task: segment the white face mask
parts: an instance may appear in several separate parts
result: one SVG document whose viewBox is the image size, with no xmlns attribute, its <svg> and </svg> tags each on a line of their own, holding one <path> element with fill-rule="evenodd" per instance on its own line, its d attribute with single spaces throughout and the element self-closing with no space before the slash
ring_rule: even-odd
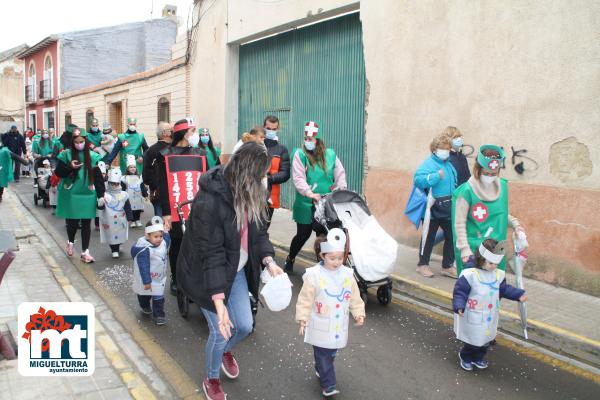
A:
<svg viewBox="0 0 600 400">
<path fill-rule="evenodd" d="M 315 142 L 309 141 L 305 141 L 304 144 L 305 148 L 309 151 L 314 151 L 314 150 L 316 146 Z"/>
<path fill-rule="evenodd" d="M 273 130 L 265 129 L 265 135 L 267 139 L 273 140 L 277 140 L 277 130 Z"/>
<path fill-rule="evenodd" d="M 261 181 L 262 187 L 266 190 L 268 190 L 268 177 L 266 176 L 264 177 L 263 177 Z"/>
<path fill-rule="evenodd" d="M 489 186 L 492 184 L 497 180 L 497 176 L 481 175 L 480 178 L 481 183 L 485 186 Z"/>
<path fill-rule="evenodd" d="M 438 158 L 442 160 L 444 160 L 448 159 L 450 154 L 450 150 L 438 149 L 437 149 L 435 153 Z"/>
<path fill-rule="evenodd" d="M 195 131 L 192 135 L 187 138 L 187 139 L 189 143 L 192 147 L 198 147 L 199 141 L 200 141 L 200 137 L 198 133 L 196 132 Z"/>
<path fill-rule="evenodd" d="M 459 137 L 452 140 L 452 145 L 455 150 L 457 150 L 461 148 L 463 146 L 464 142 L 464 138 L 460 137 Z"/>
<path fill-rule="evenodd" d="M 129 131 L 136 131 L 136 126 L 134 125 L 129 125 L 128 127 Z"/>
</svg>

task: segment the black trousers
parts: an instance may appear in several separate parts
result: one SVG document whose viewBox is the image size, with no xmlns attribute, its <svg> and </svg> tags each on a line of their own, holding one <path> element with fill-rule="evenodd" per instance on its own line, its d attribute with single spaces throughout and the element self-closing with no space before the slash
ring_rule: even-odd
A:
<svg viewBox="0 0 600 400">
<path fill-rule="evenodd" d="M 444 268 L 448 268 L 452 267 L 455 259 L 453 244 L 452 224 L 451 220 L 443 220 L 431 219 L 430 222 L 429 229 L 422 255 L 420 255 L 418 266 L 429 265 L 431 255 L 434 244 L 437 231 L 441 227 L 444 234 L 444 241 L 442 267 Z"/>
<path fill-rule="evenodd" d="M 461 352 L 460 350 L 460 355 L 463 361 L 468 362 L 475 362 L 483 360 L 489 348 L 489 343 L 485 345 L 480 347 L 476 346 L 466 343 L 465 342 Z"/>
<path fill-rule="evenodd" d="M 132 210 L 133 220 L 131 221 L 139 221 L 141 217 L 142 210 Z"/>
<path fill-rule="evenodd" d="M 91 232 L 91 219 L 66 219 L 66 223 L 68 238 L 69 242 L 74 243 L 76 234 L 79 227 L 79 223 L 81 220 L 81 227 L 82 251 L 86 251 L 89 247 Z"/>
<path fill-rule="evenodd" d="M 111 252 L 119 252 L 120 246 L 120 244 L 117 244 L 113 245 L 109 245 L 109 246 L 111 250 Z"/>
<path fill-rule="evenodd" d="M 181 225 L 181 222 L 173 222 L 172 225 L 171 230 L 169 233 L 171 238 L 171 242 L 169 250 L 169 261 L 171 273 L 171 280 L 176 282 L 176 268 L 178 256 L 180 249 L 183 237 L 183 233 Z"/>
<path fill-rule="evenodd" d="M 22 164 L 19 162 L 21 161 L 13 160 L 13 172 L 14 180 L 18 182 L 20 179 L 21 172 L 21 168 Z"/>
<path fill-rule="evenodd" d="M 304 245 L 310 237 L 313 231 L 313 227 L 312 224 L 297 224 L 297 232 L 293 239 L 290 246 L 289 258 L 294 259 L 300 251 Z"/>
<path fill-rule="evenodd" d="M 267 231 L 270 228 L 271 222 L 275 209 L 270 207 L 268 207 L 268 214 L 267 227 Z"/>
</svg>

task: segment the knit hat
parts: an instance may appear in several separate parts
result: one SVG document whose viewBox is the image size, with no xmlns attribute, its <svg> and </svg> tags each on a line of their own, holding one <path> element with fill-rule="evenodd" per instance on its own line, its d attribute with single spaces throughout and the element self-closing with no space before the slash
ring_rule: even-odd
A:
<svg viewBox="0 0 600 400">
<path fill-rule="evenodd" d="M 162 218 L 158 216 L 154 216 L 151 220 L 151 225 L 145 227 L 145 233 L 147 234 L 161 231 L 160 232 L 164 231 L 164 224 Z"/>
<path fill-rule="evenodd" d="M 329 231 L 327 235 L 327 241 L 320 244 L 321 251 L 322 253 L 337 252 L 341 252 L 345 251 L 346 240 L 346 236 L 343 230 L 338 228 L 334 228 Z"/>
<path fill-rule="evenodd" d="M 109 183 L 119 183 L 121 182 L 122 174 L 120 169 L 118 168 L 113 168 L 108 171 L 108 179 L 107 179 Z"/>
<path fill-rule="evenodd" d="M 477 162 L 481 167 L 487 171 L 495 172 L 499 170 L 499 168 L 503 167 L 505 158 L 506 158 L 505 152 L 500 146 L 494 145 L 484 145 L 480 147 L 479 152 L 477 156 Z M 493 157 L 495 156 L 490 157 L 483 154 L 485 150 L 490 150 L 498 152 L 499 156 Z"/>
<path fill-rule="evenodd" d="M 304 131 L 305 136 L 308 137 L 318 138 L 319 136 L 319 126 L 316 122 L 312 121 L 310 121 L 305 124 Z"/>
</svg>

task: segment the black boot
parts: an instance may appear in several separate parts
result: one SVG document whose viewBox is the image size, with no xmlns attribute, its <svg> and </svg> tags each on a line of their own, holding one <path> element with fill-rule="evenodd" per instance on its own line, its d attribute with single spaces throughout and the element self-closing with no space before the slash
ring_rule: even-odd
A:
<svg viewBox="0 0 600 400">
<path fill-rule="evenodd" d="M 152 301 L 152 311 L 154 320 L 157 326 L 158 325 L 162 325 L 166 324 L 166 320 L 164 310 L 164 306 L 165 300 L 164 298 L 156 300 L 154 298 Z"/>
<path fill-rule="evenodd" d="M 174 276 L 171 276 L 170 285 L 170 291 L 171 295 L 176 296 L 177 294 L 177 284 L 176 280 Z"/>
<path fill-rule="evenodd" d="M 293 259 L 290 258 L 288 254 L 284 267 L 284 271 L 287 273 L 292 273 L 293 271 L 293 267 L 295 260 L 295 258 Z"/>
</svg>

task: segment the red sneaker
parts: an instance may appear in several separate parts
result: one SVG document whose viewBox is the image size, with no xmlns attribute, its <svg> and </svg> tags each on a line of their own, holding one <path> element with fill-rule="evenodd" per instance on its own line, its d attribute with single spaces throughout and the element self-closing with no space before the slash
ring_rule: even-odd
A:
<svg viewBox="0 0 600 400">
<path fill-rule="evenodd" d="M 239 375 L 239 368 L 238 364 L 236 360 L 231 352 L 224 352 L 222 360 L 222 370 L 228 378 L 233 379 L 237 378 Z"/>
<path fill-rule="evenodd" d="M 206 376 L 203 381 L 203 390 L 207 400 L 226 400 L 227 397 L 222 388 L 221 385 L 220 379 L 209 379 Z"/>
</svg>

